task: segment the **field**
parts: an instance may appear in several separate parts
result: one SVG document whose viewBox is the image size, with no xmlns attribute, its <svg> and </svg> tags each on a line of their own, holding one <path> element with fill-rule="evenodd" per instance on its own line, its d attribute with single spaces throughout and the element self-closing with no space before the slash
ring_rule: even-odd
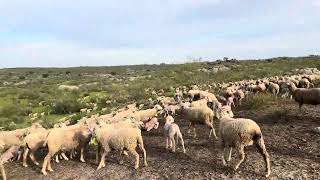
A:
<svg viewBox="0 0 320 180">
<path fill-rule="evenodd" d="M 98 104 L 98 109 L 91 114 L 102 113 L 102 108 L 107 107 L 105 114 L 132 102 L 148 104 L 148 98 L 154 98 L 150 92 L 145 91 L 146 88 L 152 88 L 156 90 L 164 89 L 168 96 L 172 95 L 172 87 L 196 84 L 210 84 L 249 79 L 254 79 L 287 74 L 298 68 L 320 68 L 320 57 L 308 57 L 290 58 L 286 57 L 263 60 L 259 60 L 208 62 L 197 62 L 175 65 L 167 64 L 113 67 L 45 68 L 27 68 L 5 69 L 0 70 L 0 82 L 1 86 L 0 99 L 0 126 L 7 130 L 29 126 L 32 121 L 28 116 L 29 113 L 51 112 L 40 120 L 44 126 L 49 127 L 63 117 L 75 113 L 77 118 L 81 118 L 80 109 L 86 107 L 86 103 L 94 102 Z M 254 147 L 249 147 L 246 151 L 247 158 L 238 171 L 234 172 L 230 166 L 223 167 L 219 155 L 218 141 L 206 139 L 210 130 L 203 131 L 203 126 L 197 126 L 198 135 L 195 139 L 187 134 L 187 122 L 177 116 L 177 122 L 180 126 L 184 137 L 187 151 L 184 155 L 179 148 L 177 153 L 166 152 L 162 128 L 149 132 L 143 132 L 148 158 L 149 167 L 141 167 L 138 171 L 134 171 L 132 162 L 126 161 L 124 165 L 119 165 L 116 153 L 107 158 L 107 167 L 96 172 L 95 155 L 91 147 L 88 152 L 87 163 L 81 163 L 77 160 L 63 161 L 59 164 L 53 163 L 54 172 L 45 177 L 40 174 L 40 168 L 33 166 L 24 169 L 20 163 L 15 162 L 5 165 L 10 179 L 156 179 L 263 179 L 264 170 L 264 162 Z M 268 94 L 262 94 L 246 99 L 242 106 L 234 110 L 236 117 L 244 117 L 254 119 L 261 127 L 265 140 L 267 148 L 271 156 L 271 165 L 272 173 L 270 179 L 320 179 L 320 135 L 312 132 L 312 128 L 320 126 L 320 106 L 304 106 L 300 113 L 296 103 L 289 99 L 275 98 Z M 59 91 L 57 86 L 62 85 L 76 85 L 80 87 L 78 91 Z M 226 70 L 216 72 L 212 69 L 223 66 Z M 41 101 L 47 102 L 48 106 L 38 106 Z M 40 153 L 38 158 L 42 158 L 45 153 Z M 234 152 L 233 160 L 238 157 Z M 48 105 L 55 103 L 54 107 Z"/>
</svg>

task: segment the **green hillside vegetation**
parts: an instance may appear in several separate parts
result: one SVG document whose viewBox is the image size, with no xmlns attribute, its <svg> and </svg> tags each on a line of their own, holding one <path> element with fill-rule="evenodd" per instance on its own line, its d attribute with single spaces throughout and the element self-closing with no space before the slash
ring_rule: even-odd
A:
<svg viewBox="0 0 320 180">
<path fill-rule="evenodd" d="M 115 108 L 121 107 L 132 102 L 147 103 L 147 99 L 152 97 L 151 92 L 146 92 L 145 88 L 152 88 L 156 90 L 163 89 L 170 95 L 170 87 L 187 86 L 194 84 L 208 84 L 235 81 L 246 79 L 254 79 L 279 75 L 283 75 L 292 70 L 299 68 L 316 68 L 320 69 L 320 56 L 309 56 L 307 57 L 284 57 L 262 60 L 243 60 L 239 61 L 233 60 L 228 61 L 196 62 L 180 64 L 141 65 L 129 66 L 103 67 L 49 68 L 13 68 L 0 70 L 0 127 L 7 129 L 11 129 L 28 126 L 32 123 L 27 114 L 34 113 L 49 112 L 51 113 L 42 119 L 46 125 L 50 126 L 58 120 L 67 115 L 74 113 L 79 114 L 80 109 L 85 107 L 85 103 L 93 102 L 98 104 L 98 111 L 93 113 L 101 112 L 102 108 L 107 107 L 109 112 Z M 64 91 L 58 90 L 59 85 L 68 85 L 79 86 L 79 90 L 69 91 Z M 222 67 L 230 69 L 213 74 L 212 69 L 216 67 Z M 39 107 L 39 103 L 43 101 L 50 106 Z M 112 103 L 106 104 L 109 99 Z"/>
</svg>

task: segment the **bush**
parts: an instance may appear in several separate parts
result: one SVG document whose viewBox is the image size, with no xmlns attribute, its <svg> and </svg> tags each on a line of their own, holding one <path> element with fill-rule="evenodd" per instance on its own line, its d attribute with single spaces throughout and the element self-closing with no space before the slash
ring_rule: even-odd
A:
<svg viewBox="0 0 320 180">
<path fill-rule="evenodd" d="M 42 78 L 48 78 L 49 76 L 49 74 L 47 73 L 43 74 L 42 73 Z"/>
<path fill-rule="evenodd" d="M 22 91 L 18 96 L 19 99 L 25 99 L 36 100 L 39 96 L 39 92 L 38 92 L 34 90 L 22 90 Z"/>
<path fill-rule="evenodd" d="M 51 109 L 53 114 L 65 114 L 69 113 L 79 112 L 81 108 L 81 104 L 77 101 L 78 95 L 77 93 L 67 93 L 60 95 L 57 99 L 53 101 L 54 106 Z"/>
<path fill-rule="evenodd" d="M 22 80 L 26 79 L 26 77 L 24 76 L 19 76 L 19 79 Z"/>
</svg>

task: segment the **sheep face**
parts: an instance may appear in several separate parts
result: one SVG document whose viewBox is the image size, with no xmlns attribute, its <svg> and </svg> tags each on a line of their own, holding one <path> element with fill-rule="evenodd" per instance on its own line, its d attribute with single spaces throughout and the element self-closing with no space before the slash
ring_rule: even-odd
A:
<svg viewBox="0 0 320 180">
<path fill-rule="evenodd" d="M 174 118 L 171 116 L 167 116 L 165 120 L 167 121 L 164 123 L 168 124 L 166 123 L 170 124 L 174 123 Z"/>
</svg>

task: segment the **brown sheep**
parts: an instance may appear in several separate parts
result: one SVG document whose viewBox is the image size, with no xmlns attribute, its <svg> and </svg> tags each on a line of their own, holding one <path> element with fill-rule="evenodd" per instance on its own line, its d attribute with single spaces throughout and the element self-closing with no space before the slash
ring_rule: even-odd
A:
<svg viewBox="0 0 320 180">
<path fill-rule="evenodd" d="M 302 88 L 298 88 L 291 82 L 288 83 L 288 84 L 291 92 L 295 101 L 299 103 L 299 109 L 301 110 L 302 105 L 305 104 L 317 105 L 320 104 L 320 88 L 314 88 L 310 89 Z"/>
</svg>

